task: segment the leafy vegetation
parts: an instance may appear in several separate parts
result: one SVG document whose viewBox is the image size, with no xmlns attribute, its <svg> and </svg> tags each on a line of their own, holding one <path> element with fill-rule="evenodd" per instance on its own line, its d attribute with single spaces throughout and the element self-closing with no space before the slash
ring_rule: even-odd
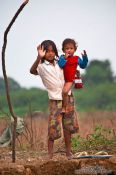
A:
<svg viewBox="0 0 116 175">
<path fill-rule="evenodd" d="M 47 104 L 48 106 L 48 101 L 47 92 L 44 90 L 36 88 L 32 88 L 28 89 L 21 88 L 20 90 L 16 91 L 11 91 L 11 96 L 12 104 L 14 108 L 15 113 L 18 115 L 25 115 L 23 114 L 28 113 L 34 111 L 42 111 L 47 112 L 48 109 Z M 6 99 L 5 92 L 2 92 L 1 96 L 0 94 L 0 112 L 3 113 L 8 113 L 8 108 Z"/>
<path fill-rule="evenodd" d="M 81 111 L 85 110 L 86 111 L 103 110 L 115 110 L 116 108 L 116 83 L 108 84 L 110 83 L 104 83 L 106 84 L 102 84 L 95 86 L 86 86 L 86 84 L 84 85 L 85 87 L 83 89 L 79 90 L 74 90 L 74 93 L 76 105 L 77 109 Z"/>
<path fill-rule="evenodd" d="M 86 152 L 86 150 L 91 152 L 91 150 L 95 150 L 93 151 L 100 150 L 105 150 L 103 149 L 107 150 L 109 146 L 114 146 L 115 148 L 116 144 L 116 135 L 114 135 L 113 129 L 103 127 L 102 125 L 97 125 L 94 129 L 93 133 L 86 136 L 86 138 L 84 138 L 79 135 L 73 138 L 72 139 L 72 146 L 74 151 L 80 151 L 85 150 Z"/>
<path fill-rule="evenodd" d="M 101 61 L 97 60 L 93 60 L 93 62 L 92 60 L 86 69 L 86 73 L 83 77 L 84 81 L 87 82 L 87 83 L 89 86 L 102 84 L 107 83 L 113 83 L 115 79 L 114 75 L 113 77 L 113 71 L 112 73 L 111 66 L 109 60 Z"/>
<path fill-rule="evenodd" d="M 10 78 L 8 78 L 8 80 L 9 86 L 11 91 L 16 90 L 22 89 L 21 88 L 21 87 L 14 79 Z M 0 77 L 0 92 L 4 91 L 5 87 L 4 81 L 2 77 Z"/>
</svg>

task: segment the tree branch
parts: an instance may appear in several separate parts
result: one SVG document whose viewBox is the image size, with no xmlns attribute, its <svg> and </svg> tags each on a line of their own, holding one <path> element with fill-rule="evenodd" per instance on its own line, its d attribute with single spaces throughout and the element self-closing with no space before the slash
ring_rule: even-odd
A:
<svg viewBox="0 0 116 175">
<path fill-rule="evenodd" d="M 8 80 L 6 72 L 5 63 L 5 54 L 7 42 L 7 36 L 10 30 L 16 19 L 25 6 L 29 1 L 30 0 L 25 0 L 17 11 L 9 24 L 4 33 L 4 40 L 2 50 L 2 68 L 5 84 L 6 94 L 9 110 L 10 111 L 12 118 L 13 116 L 14 121 L 13 130 L 12 147 L 12 162 L 15 162 L 16 157 L 15 154 L 15 148 L 16 142 L 15 144 L 16 138 L 16 129 L 17 121 L 17 117 L 14 112 L 13 109 L 10 97 L 9 88 Z"/>
</svg>

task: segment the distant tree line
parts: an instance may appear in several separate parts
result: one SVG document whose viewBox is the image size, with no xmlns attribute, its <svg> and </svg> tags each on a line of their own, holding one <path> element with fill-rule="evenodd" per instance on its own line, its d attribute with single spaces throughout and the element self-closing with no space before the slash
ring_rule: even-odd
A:
<svg viewBox="0 0 116 175">
<path fill-rule="evenodd" d="M 17 90 L 21 89 L 21 87 L 18 82 L 17 82 L 12 78 L 8 78 L 8 80 L 11 92 L 13 90 Z M 0 78 L 0 91 L 4 91 L 5 87 L 4 80 L 1 76 Z"/>
<path fill-rule="evenodd" d="M 75 95 L 76 105 L 77 109 L 80 111 L 101 110 L 115 110 L 116 108 L 116 78 L 113 74 L 109 60 L 100 61 L 98 60 L 92 60 L 88 65 L 82 77 L 84 84 L 84 88 L 80 90 L 73 89 Z M 9 77 L 10 92 L 13 105 L 16 113 L 20 114 L 18 115 L 23 115 L 31 110 L 33 111 L 37 110 L 45 112 L 49 111 L 48 110 L 48 101 L 47 92 L 44 90 L 37 88 L 29 88 L 31 89 L 22 88 L 14 79 L 10 78 Z M 0 111 L 5 110 L 3 111 L 8 111 L 4 88 L 4 82 L 3 78 L 0 78 Z"/>
<path fill-rule="evenodd" d="M 111 83 L 115 82 L 116 78 L 113 74 L 112 70 L 111 69 L 111 65 L 109 60 L 100 61 L 98 60 L 95 60 L 91 61 L 86 69 L 86 73 L 85 74 L 83 77 L 84 81 L 89 85 L 95 85 L 107 83 Z"/>
</svg>

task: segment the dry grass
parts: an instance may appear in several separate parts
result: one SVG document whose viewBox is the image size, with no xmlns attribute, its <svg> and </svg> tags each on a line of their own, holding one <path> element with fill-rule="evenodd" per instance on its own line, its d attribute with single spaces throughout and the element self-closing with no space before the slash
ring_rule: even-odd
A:
<svg viewBox="0 0 116 175">
<path fill-rule="evenodd" d="M 29 116 L 29 115 L 25 117 L 25 127 L 23 132 L 17 139 L 17 149 L 27 150 L 28 149 L 32 149 L 40 151 L 46 151 L 47 149 L 47 126 L 48 120 L 46 116 L 42 113 L 37 114 L 39 115 L 33 116 Z M 82 137 L 86 137 L 87 135 L 92 133 L 96 125 L 102 125 L 105 127 L 113 129 L 115 137 L 116 135 L 116 111 L 107 112 L 99 112 L 100 111 L 96 112 L 80 113 L 79 112 L 78 121 L 79 121 L 80 133 L 79 133 Z M 1 122 L 0 133 L 2 133 L 3 129 L 7 126 L 8 122 L 8 118 L 7 120 L 3 119 L 1 119 Z M 63 139 L 59 140 L 60 144 L 62 144 L 62 140 Z M 57 140 L 56 144 L 59 145 L 58 141 Z"/>
<path fill-rule="evenodd" d="M 116 111 L 110 111 L 112 112 L 106 111 L 101 112 L 97 111 L 99 112 L 92 112 L 84 113 L 80 113 L 79 118 L 80 134 L 81 136 L 85 137 L 89 134 L 93 132 L 93 128 L 94 129 L 96 125 L 102 125 L 104 127 L 113 129 L 115 135 L 116 137 Z"/>
</svg>

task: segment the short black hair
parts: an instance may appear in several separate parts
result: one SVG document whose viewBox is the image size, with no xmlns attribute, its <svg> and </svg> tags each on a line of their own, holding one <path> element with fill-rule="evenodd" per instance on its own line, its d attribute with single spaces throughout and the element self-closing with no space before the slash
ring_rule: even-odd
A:
<svg viewBox="0 0 116 175">
<path fill-rule="evenodd" d="M 55 43 L 51 40 L 45 40 L 41 43 L 41 47 L 42 46 L 45 48 L 43 49 L 47 51 L 50 45 L 51 47 L 52 45 L 53 51 L 54 51 L 56 56 L 59 57 L 58 55 L 58 51 Z"/>
<path fill-rule="evenodd" d="M 76 50 L 78 46 L 78 45 L 75 40 L 70 38 L 66 38 L 63 42 L 62 44 L 62 48 L 63 52 L 64 50 L 65 45 L 70 43 L 74 45 L 75 49 L 76 52 Z"/>
</svg>

